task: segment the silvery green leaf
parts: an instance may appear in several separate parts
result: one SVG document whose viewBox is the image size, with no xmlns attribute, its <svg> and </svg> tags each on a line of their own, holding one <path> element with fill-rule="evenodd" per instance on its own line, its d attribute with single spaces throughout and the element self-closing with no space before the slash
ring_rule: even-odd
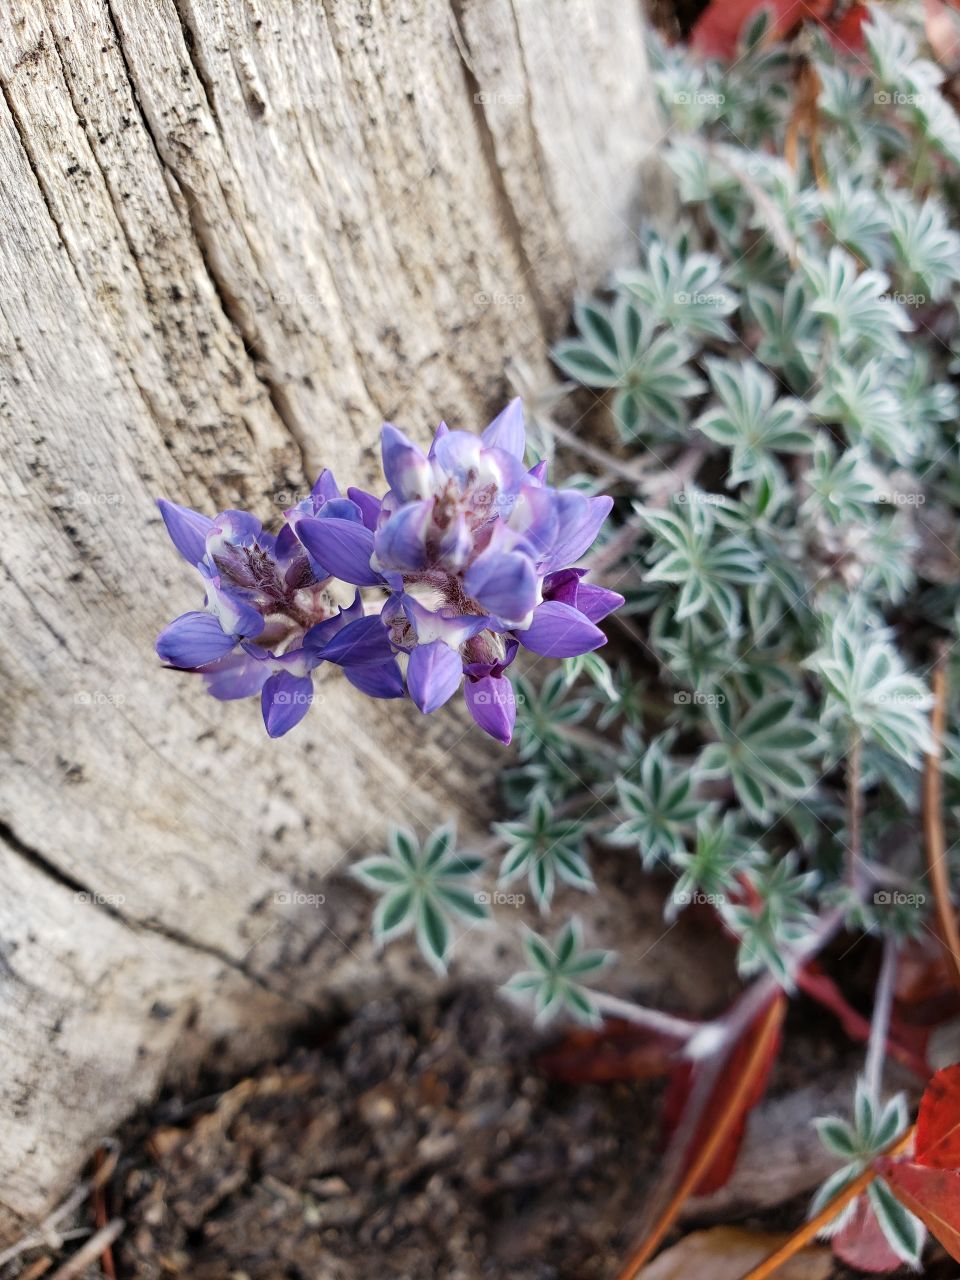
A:
<svg viewBox="0 0 960 1280">
<path fill-rule="evenodd" d="M 516 975 L 503 987 L 507 993 L 533 997 L 537 1023 L 546 1022 L 565 1012 L 578 1021 L 597 1026 L 601 1020 L 592 995 L 580 980 L 599 972 L 613 960 L 613 954 L 605 951 L 583 949 L 582 925 L 575 917 L 561 928 L 551 941 L 529 932 L 524 939 L 524 950 L 531 968 Z"/>
<path fill-rule="evenodd" d="M 905 1262 L 915 1268 L 919 1267 L 921 1255 L 926 1238 L 926 1229 L 920 1220 L 901 1204 L 883 1179 L 875 1179 L 867 1191 L 868 1199 L 885 1237 L 893 1252 Z"/>
</svg>

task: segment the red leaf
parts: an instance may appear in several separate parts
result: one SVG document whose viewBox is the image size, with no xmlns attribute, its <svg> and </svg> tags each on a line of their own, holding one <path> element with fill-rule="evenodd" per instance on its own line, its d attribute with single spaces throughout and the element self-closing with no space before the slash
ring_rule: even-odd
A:
<svg viewBox="0 0 960 1280">
<path fill-rule="evenodd" d="M 705 57 L 728 59 L 735 55 L 740 34 L 746 22 L 761 10 L 766 9 L 773 15 L 772 34 L 778 37 L 786 36 L 806 18 L 825 16 L 831 7 L 830 0 L 716 0 L 712 1 L 698 19 L 691 34 L 690 46 Z"/>
<path fill-rule="evenodd" d="M 875 1162 L 876 1172 L 885 1179 L 903 1205 L 920 1218 L 954 1260 L 960 1261 L 960 1170 L 925 1166 L 912 1162 L 888 1158 L 883 1158 Z"/>
<path fill-rule="evenodd" d="M 537 1057 L 537 1065 L 551 1077 L 566 1083 L 593 1083 L 656 1078 L 676 1069 L 675 1056 L 681 1042 L 674 1038 L 665 1037 L 621 1020 L 607 1022 L 599 1031 L 579 1030 L 569 1033 L 561 1042 Z"/>
<path fill-rule="evenodd" d="M 902 1260 L 890 1247 L 870 1203 L 864 1195 L 855 1200 L 855 1207 L 850 1219 L 832 1241 L 833 1252 L 839 1259 L 852 1268 L 874 1274 L 880 1274 L 894 1271 L 902 1265 Z"/>
<path fill-rule="evenodd" d="M 930 1081 L 922 1097 L 918 1114 L 914 1161 L 918 1164 L 932 1168 L 955 1171 L 960 1169 L 960 1064 L 955 1064 L 937 1072 Z"/>
<path fill-rule="evenodd" d="M 840 51 L 854 55 L 863 53 L 866 47 L 865 38 L 862 30 L 863 24 L 869 17 L 869 10 L 865 4 L 855 4 L 837 21 L 825 21 L 821 22 L 829 39 Z"/>
<path fill-rule="evenodd" d="M 687 1064 L 673 1073 L 664 1103 L 664 1121 L 670 1128 L 679 1128 L 683 1118 L 683 1112 L 701 1071 L 715 1071 L 717 1077 L 696 1124 L 686 1154 L 684 1169 L 689 1167 L 697 1152 L 716 1123 L 717 1116 L 724 1112 L 729 1094 L 742 1073 L 751 1052 L 758 1028 L 766 1015 L 765 1009 L 750 1025 L 718 1067 L 714 1058 L 694 1065 L 692 1071 Z M 740 1109 L 736 1122 L 717 1156 L 692 1191 L 693 1195 L 705 1195 L 719 1189 L 728 1181 L 738 1156 L 749 1112 L 762 1099 L 780 1048 L 781 1032 L 773 1038 L 768 1058 L 757 1073 L 753 1086 Z M 776 996 L 780 1028 L 787 1007 L 786 997 L 781 994 Z"/>
</svg>

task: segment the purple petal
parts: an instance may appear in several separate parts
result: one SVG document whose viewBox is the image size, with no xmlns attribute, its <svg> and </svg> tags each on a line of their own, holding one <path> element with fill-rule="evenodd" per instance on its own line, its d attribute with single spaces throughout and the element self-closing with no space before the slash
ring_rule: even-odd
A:
<svg viewBox="0 0 960 1280">
<path fill-rule="evenodd" d="M 581 568 L 566 568 L 547 575 L 543 580 L 541 589 L 544 600 L 557 600 L 576 607 L 577 603 L 577 595 L 581 579 L 585 576 L 588 570 Z"/>
<path fill-rule="evenodd" d="M 451 648 L 442 640 L 436 640 L 430 643 L 418 645 L 411 654 L 407 670 L 407 687 L 413 701 L 424 714 L 430 714 L 446 703 L 457 690 L 463 675 L 463 665 L 459 652 Z"/>
<path fill-rule="evenodd" d="M 381 509 L 381 501 L 371 494 L 363 490 L 351 486 L 347 492 L 350 499 L 360 510 L 364 526 L 372 531 L 376 529 Z"/>
<path fill-rule="evenodd" d="M 516 704 L 511 683 L 507 677 L 488 676 L 478 680 L 467 679 L 464 685 L 464 694 L 468 710 L 479 727 L 495 739 L 505 744 L 510 743 L 516 716 Z"/>
<path fill-rule="evenodd" d="M 521 553 L 488 551 L 478 558 L 465 574 L 464 583 L 468 594 L 476 600 L 491 614 L 507 623 L 518 625 L 525 621 L 537 603 L 537 576 L 531 560 Z"/>
<path fill-rule="evenodd" d="M 325 645 L 350 622 L 362 618 L 364 614 L 362 598 L 359 589 L 355 594 L 353 602 L 346 608 L 340 607 L 336 615 L 312 626 L 306 633 L 303 640 L 303 647 L 313 654 L 320 655 Z"/>
<path fill-rule="evenodd" d="M 193 611 L 180 616 L 161 632 L 156 642 L 156 651 L 162 660 L 172 666 L 181 669 L 191 669 L 205 666 L 223 657 L 234 649 L 237 642 L 234 636 L 225 633 L 216 617 L 207 612 Z"/>
<path fill-rule="evenodd" d="M 362 514 L 358 505 L 348 498 L 339 497 L 322 503 L 316 513 L 317 517 L 321 519 L 329 519 L 333 518 L 344 519 L 356 523 L 363 523 Z"/>
<path fill-rule="evenodd" d="M 253 638 L 261 634 L 264 628 L 264 617 L 249 601 L 248 593 L 241 590 L 222 588 L 219 576 L 207 579 L 206 602 L 208 609 L 215 617 L 224 633 L 232 636 L 244 638 Z"/>
<path fill-rule="evenodd" d="M 428 454 L 428 459 L 432 461 L 436 455 L 437 446 L 440 440 L 449 433 L 449 428 L 445 422 L 441 421 L 438 426 L 434 435 Z"/>
<path fill-rule="evenodd" d="M 234 653 L 207 666 L 202 673 L 207 692 L 219 700 L 232 700 L 244 698 L 259 693 L 271 673 L 269 663 L 246 653 Z"/>
<path fill-rule="evenodd" d="M 420 502 L 414 502 L 401 507 L 375 534 L 376 563 L 381 567 L 412 571 L 424 568 L 428 561 L 426 545 L 427 535 L 433 512 L 433 499 Z"/>
<path fill-rule="evenodd" d="M 516 632 L 517 638 L 524 647 L 543 656 L 559 658 L 573 657 L 594 650 L 606 642 L 605 634 L 575 608 L 556 600 L 546 601 L 535 609 L 530 627 Z"/>
<path fill-rule="evenodd" d="M 555 490 L 524 484 L 517 495 L 508 519 L 509 528 L 521 536 L 534 549 L 537 559 L 541 559 L 551 551 L 561 535 L 560 504 Z"/>
<path fill-rule="evenodd" d="M 441 536 L 437 546 L 437 562 L 452 572 L 459 572 L 465 564 L 473 548 L 474 540 L 465 518 L 462 514 L 457 514 L 452 520 Z"/>
<path fill-rule="evenodd" d="M 333 500 L 341 496 L 333 474 L 329 469 L 324 469 L 320 474 L 312 489 L 311 496 L 314 500 L 314 507 L 317 508 L 325 502 Z"/>
<path fill-rule="evenodd" d="M 298 521 L 296 527 L 297 535 L 310 554 L 324 569 L 327 575 L 335 576 L 348 583 L 359 586 L 380 584 L 380 577 L 370 566 L 370 559 L 373 552 L 374 534 L 360 522 L 338 518 L 324 519 L 306 518 Z"/>
<path fill-rule="evenodd" d="M 481 439 L 484 446 L 500 448 L 515 458 L 522 461 L 525 449 L 525 430 L 522 400 L 518 397 L 513 399 L 482 433 Z"/>
<path fill-rule="evenodd" d="M 589 583 L 580 584 L 577 596 L 577 609 L 592 622 L 598 622 L 620 607 L 625 603 L 625 599 L 620 593 Z"/>
<path fill-rule="evenodd" d="M 403 679 L 396 659 L 392 659 L 386 664 L 358 667 L 344 667 L 344 674 L 349 682 L 368 696 L 387 699 L 404 697 Z"/>
<path fill-rule="evenodd" d="M 199 513 L 161 498 L 156 501 L 168 533 L 177 549 L 188 562 L 195 566 L 203 559 L 206 552 L 206 537 L 214 527 L 214 520 Z"/>
<path fill-rule="evenodd" d="M 538 484 L 542 484 L 545 480 L 548 468 L 548 459 L 542 459 L 530 468 L 527 474 L 530 479 Z"/>
<path fill-rule="evenodd" d="M 316 655 L 325 660 L 346 667 L 384 664 L 392 658 L 393 651 L 390 645 L 388 632 L 379 615 L 372 615 L 347 623 L 321 650 L 315 650 Z"/>
<path fill-rule="evenodd" d="M 593 543 L 612 507 L 613 501 L 609 496 L 588 497 L 574 491 L 560 491 L 558 508 L 559 526 L 561 531 L 559 539 L 541 565 L 542 571 L 546 573 L 566 567 L 576 561 Z"/>
<path fill-rule="evenodd" d="M 384 423 L 381 434 L 381 444 L 383 471 L 392 492 L 402 501 L 422 500 L 432 492 L 432 467 L 422 451 L 391 423 Z"/>
<path fill-rule="evenodd" d="M 285 672 L 278 672 L 270 677 L 263 687 L 261 695 L 261 707 L 267 733 L 272 738 L 280 737 L 298 724 L 306 714 L 312 702 L 313 688 L 311 677 L 297 677 Z"/>
<path fill-rule="evenodd" d="M 482 615 L 462 615 L 445 606 L 438 609 L 430 609 L 411 596 L 404 594 L 399 601 L 406 616 L 413 626 L 419 642 L 425 645 L 440 640 L 455 649 L 488 627 L 493 620 Z"/>
</svg>

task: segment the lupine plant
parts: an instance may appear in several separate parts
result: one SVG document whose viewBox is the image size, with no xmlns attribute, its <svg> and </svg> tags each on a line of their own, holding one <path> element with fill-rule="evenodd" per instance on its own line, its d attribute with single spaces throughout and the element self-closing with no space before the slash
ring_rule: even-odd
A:
<svg viewBox="0 0 960 1280">
<path fill-rule="evenodd" d="M 627 597 L 613 621 L 614 662 L 595 652 L 524 679 L 516 726 L 519 758 L 504 780 L 504 803 L 513 811 L 492 828 L 492 872 L 504 886 L 526 882 L 539 913 L 566 910 L 596 887 L 590 853 L 637 858 L 666 884 L 665 928 L 686 910 L 704 912 L 733 944 L 744 991 L 731 1008 L 707 1023 L 687 1021 L 604 993 L 608 954 L 588 949 L 576 914 L 556 932 L 525 937 L 527 968 L 507 985 L 514 998 L 532 997 L 537 1021 L 622 1019 L 665 1044 L 665 1072 L 689 1072 L 687 1134 L 725 1123 L 720 1154 L 735 1155 L 737 1126 L 771 1070 L 786 997 L 803 990 L 850 1010 L 839 986 L 811 965 L 839 934 L 874 936 L 884 950 L 864 1073 L 847 1117 L 823 1118 L 817 1128 L 840 1167 L 815 1197 L 811 1219 L 848 1263 L 918 1264 L 925 1236 L 917 1205 L 876 1173 L 876 1162 L 909 1132 L 905 1098 L 883 1096 L 883 1063 L 889 1051 L 927 1077 L 931 1071 L 890 1030 L 899 955 L 931 929 L 935 887 L 925 868 L 920 808 L 924 779 L 946 789 L 945 802 L 923 816 L 948 850 L 960 836 L 960 756 L 952 733 L 931 729 L 933 671 L 942 682 L 937 711 L 945 719 L 958 700 L 944 693 L 958 636 L 960 237 L 956 228 L 960 126 L 921 43 L 918 14 L 906 5 L 904 22 L 873 9 L 855 51 L 809 27 L 788 47 L 775 44 L 765 14 L 748 23 L 730 67 L 653 42 L 656 80 L 672 127 L 663 154 L 675 177 L 681 214 L 669 227 L 641 226 L 641 260 L 573 307 L 573 331 L 553 352 L 570 398 L 570 418 L 588 413 L 618 444 L 581 450 L 616 496 L 613 520 L 587 561 L 595 580 Z M 673 1161 L 682 1191 L 716 1186 L 721 1157 L 705 1168 L 691 1149 Z M 670 1226 L 666 1216 L 621 1274 L 632 1278 Z M 580 449 L 576 432 L 556 426 L 556 444 Z"/>
<path fill-rule="evenodd" d="M 919 4 L 871 11 L 855 49 L 812 26 L 780 46 L 764 13 L 746 23 L 733 62 L 699 61 L 650 37 L 656 82 L 671 127 L 662 153 L 675 178 L 680 217 L 640 228 L 641 259 L 574 306 L 572 332 L 553 351 L 571 421 L 588 416 L 617 443 L 605 450 L 540 413 L 533 438 L 580 454 L 598 473 L 551 490 L 537 454 L 527 455 L 520 406 L 514 401 L 479 437 L 441 425 L 427 453 L 390 425 L 382 433 L 386 496 L 338 488 L 327 471 L 275 538 L 243 512 L 208 518 L 166 502 L 160 508 L 176 546 L 204 578 L 205 608 L 173 622 L 157 643 L 168 665 L 198 672 L 215 698 L 261 695 L 268 733 L 286 733 L 305 713 L 316 668 L 332 662 L 363 694 L 410 698 L 423 713 L 436 712 L 461 685 L 475 721 L 516 753 L 502 777 L 504 809 L 484 849 L 460 848 L 452 832 L 392 832 L 389 855 L 366 858 L 354 874 L 380 897 L 373 923 L 378 945 L 411 930 L 433 968 L 445 970 L 461 930 L 483 925 L 498 894 L 475 886 L 527 887 L 539 915 L 562 911 L 560 927 L 523 937 L 527 966 L 506 987 L 543 1022 L 621 1020 L 656 1042 L 689 1107 L 673 1153 L 674 1197 L 620 1275 L 631 1280 L 664 1237 L 685 1194 L 714 1188 L 730 1170 L 747 1110 L 761 1093 L 773 1063 L 787 998 L 805 990 L 858 1026 L 846 995 L 813 961 L 842 933 L 873 936 L 883 951 L 862 1081 L 847 1116 L 823 1118 L 817 1127 L 839 1167 L 815 1198 L 808 1234 L 825 1229 L 846 1262 L 919 1263 L 926 1221 L 950 1251 L 960 1251 L 960 1193 L 952 1201 L 954 1241 L 917 1189 L 940 1173 L 929 1132 L 910 1166 L 884 1166 L 911 1140 L 904 1098 L 883 1096 L 883 1065 L 889 1053 L 926 1080 L 930 1066 L 892 1027 L 899 956 L 953 914 L 944 868 L 960 833 L 960 750 L 952 728 L 960 679 L 952 678 L 960 609 L 960 398 L 959 120 L 925 49 Z M 600 989 L 613 956 L 590 946 L 575 910 L 576 894 L 596 892 L 592 854 L 636 859 L 665 885 L 665 929 L 685 911 L 700 911 L 732 945 L 744 989 L 731 1007 L 705 1023 L 648 1008 Z M 522 650 L 563 660 L 563 667 L 521 674 L 516 698 L 505 671 Z M 610 615 L 613 660 L 604 660 L 599 622 Z"/>
</svg>

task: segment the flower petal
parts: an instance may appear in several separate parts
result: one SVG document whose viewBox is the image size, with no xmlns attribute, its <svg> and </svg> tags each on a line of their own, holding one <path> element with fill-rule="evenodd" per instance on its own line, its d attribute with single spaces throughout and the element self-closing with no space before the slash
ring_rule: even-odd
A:
<svg viewBox="0 0 960 1280">
<path fill-rule="evenodd" d="M 589 583 L 584 583 L 579 586 L 576 608 L 593 623 L 598 622 L 620 607 L 625 603 L 625 599 L 620 593 Z"/>
<path fill-rule="evenodd" d="M 428 559 L 426 541 L 433 511 L 433 500 L 429 499 L 422 502 L 414 502 L 401 507 L 375 534 L 375 548 L 376 562 L 381 568 L 414 571 L 427 567 Z"/>
<path fill-rule="evenodd" d="M 380 577 L 370 566 L 370 559 L 373 552 L 374 534 L 358 521 L 335 518 L 326 519 L 306 518 L 298 521 L 296 527 L 297 535 L 310 554 L 329 575 L 335 576 L 348 583 L 359 586 L 380 584 Z"/>
<path fill-rule="evenodd" d="M 347 680 L 367 696 L 387 699 L 402 698 L 405 692 L 401 673 L 395 658 L 381 665 L 353 667 L 344 667 L 344 674 Z"/>
<path fill-rule="evenodd" d="M 522 462 L 525 449 L 525 431 L 522 399 L 516 396 L 507 406 L 490 424 L 482 433 L 481 438 L 484 446 L 500 448 Z"/>
<path fill-rule="evenodd" d="M 207 612 L 193 611 L 180 616 L 161 632 L 156 642 L 156 652 L 163 661 L 179 669 L 192 669 L 205 666 L 225 656 L 235 648 L 237 642 L 234 636 L 225 633 L 216 617 Z"/>
<path fill-rule="evenodd" d="M 487 676 L 479 680 L 465 680 L 464 694 L 468 710 L 480 728 L 500 742 L 507 744 L 511 741 L 516 715 L 516 704 L 511 681 L 506 677 Z"/>
<path fill-rule="evenodd" d="M 347 491 L 349 499 L 359 508 L 364 526 L 372 531 L 376 529 L 381 509 L 381 500 L 363 490 L 351 486 Z"/>
<path fill-rule="evenodd" d="M 278 672 L 271 676 L 264 685 L 261 695 L 261 708 L 267 733 L 273 739 L 285 734 L 303 719 L 310 707 L 313 695 L 313 685 L 310 677 L 297 677 L 285 672 Z"/>
<path fill-rule="evenodd" d="M 612 507 L 613 500 L 608 496 L 599 496 L 591 498 L 572 490 L 558 492 L 558 512 L 560 535 L 550 553 L 541 564 L 541 570 L 546 573 L 569 566 L 579 558 L 593 543 Z"/>
<path fill-rule="evenodd" d="M 575 608 L 556 600 L 546 601 L 535 609 L 530 627 L 516 632 L 520 644 L 531 651 L 547 657 L 564 658 L 576 656 L 594 650 L 607 642 L 604 633 Z"/>
<path fill-rule="evenodd" d="M 410 696 L 422 713 L 429 714 L 445 704 L 457 690 L 463 675 L 462 659 L 458 651 L 451 648 L 442 640 L 437 639 L 427 644 L 418 645 L 411 654 L 407 670 L 407 685 Z"/>
<path fill-rule="evenodd" d="M 156 501 L 168 533 L 176 548 L 187 561 L 195 566 L 203 560 L 206 550 L 206 537 L 214 527 L 214 520 L 188 508 L 161 498 Z"/>
<path fill-rule="evenodd" d="M 388 632 L 379 615 L 371 615 L 346 623 L 327 644 L 315 652 L 321 659 L 346 667 L 380 665 L 390 660 L 393 656 Z"/>
<path fill-rule="evenodd" d="M 208 693 L 218 700 L 234 700 L 252 696 L 260 692 L 264 684 L 271 674 L 269 663 L 246 653 L 241 652 L 230 654 L 206 667 L 201 673 Z"/>
<path fill-rule="evenodd" d="M 488 551 L 478 558 L 465 574 L 464 582 L 467 592 L 488 612 L 508 624 L 523 625 L 538 602 L 537 575 L 531 560 L 520 552 L 505 552 Z"/>
<path fill-rule="evenodd" d="M 383 471 L 392 492 L 402 501 L 421 500 L 430 495 L 432 487 L 432 467 L 423 452 L 402 432 L 391 423 L 383 423 L 381 435 L 381 447 Z"/>
</svg>

